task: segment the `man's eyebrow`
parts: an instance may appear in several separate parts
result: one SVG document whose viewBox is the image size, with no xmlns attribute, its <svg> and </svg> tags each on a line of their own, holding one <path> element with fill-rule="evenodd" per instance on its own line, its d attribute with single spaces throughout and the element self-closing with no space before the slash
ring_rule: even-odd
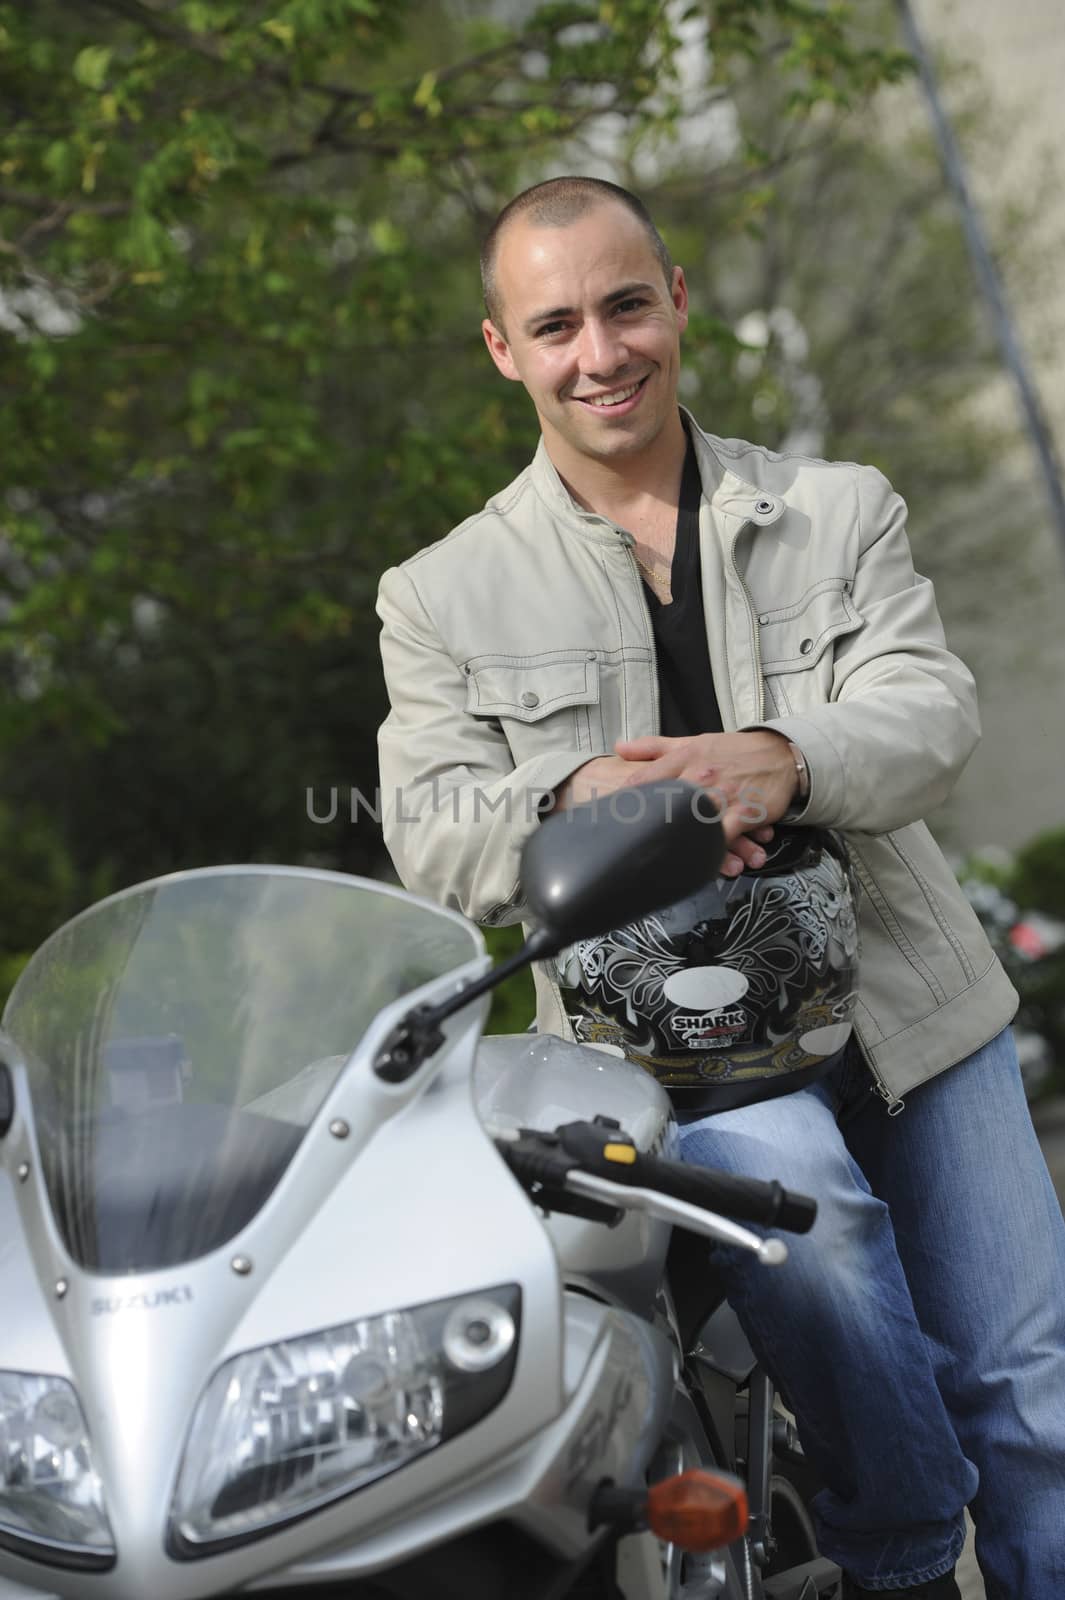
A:
<svg viewBox="0 0 1065 1600">
<path fill-rule="evenodd" d="M 637 293 L 653 292 L 655 286 L 648 282 L 634 282 L 613 291 L 602 300 L 603 307 L 608 307 Z M 528 318 L 524 325 L 526 331 L 531 332 L 540 324 L 563 318 L 574 314 L 574 307 L 561 306 L 539 312 Z"/>
</svg>

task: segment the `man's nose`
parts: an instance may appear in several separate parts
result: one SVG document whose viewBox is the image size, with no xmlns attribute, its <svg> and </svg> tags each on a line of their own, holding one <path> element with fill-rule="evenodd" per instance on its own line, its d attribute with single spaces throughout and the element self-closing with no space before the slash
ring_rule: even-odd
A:
<svg viewBox="0 0 1065 1600">
<path fill-rule="evenodd" d="M 581 372 L 588 375 L 610 376 L 628 361 L 628 350 L 620 330 L 609 322 L 596 318 L 589 318 L 582 326 L 578 350 Z"/>
</svg>

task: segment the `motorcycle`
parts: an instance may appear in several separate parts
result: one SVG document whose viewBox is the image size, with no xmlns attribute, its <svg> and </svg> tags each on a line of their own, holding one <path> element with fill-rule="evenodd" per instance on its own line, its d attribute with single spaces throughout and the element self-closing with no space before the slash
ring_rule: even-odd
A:
<svg viewBox="0 0 1065 1600">
<path fill-rule="evenodd" d="M 750 1251 L 771 1271 L 787 1254 L 768 1227 L 807 1231 L 817 1208 L 803 1195 L 679 1164 L 669 1097 L 642 1069 L 583 1046 L 536 1035 L 480 1041 L 490 989 L 520 965 L 647 913 L 715 875 L 724 850 L 719 827 L 677 801 L 677 786 L 647 787 L 640 818 L 591 818 L 583 807 L 543 824 L 524 849 L 521 875 L 533 930 L 520 954 L 490 971 L 479 931 L 459 915 L 382 884 L 318 870 L 254 866 L 204 868 L 154 880 L 103 900 L 51 935 L 23 972 L 4 1011 L 0 1065 L 0 1594 L 112 1600 L 195 1600 L 260 1592 L 281 1600 L 806 1600 L 840 1595 L 840 1570 L 816 1554 L 801 1447 L 714 1282 L 705 1254 L 714 1242 Z"/>
<path fill-rule="evenodd" d="M 971 876 L 960 879 L 964 892 L 1018 992 L 1020 1004 L 1012 1029 L 1026 1095 L 1033 1103 L 1047 1090 L 1060 1063 L 1062 1033 L 1062 963 L 1065 950 L 1065 924 L 1058 918 L 1033 910 L 1023 911 L 999 886 Z"/>
</svg>

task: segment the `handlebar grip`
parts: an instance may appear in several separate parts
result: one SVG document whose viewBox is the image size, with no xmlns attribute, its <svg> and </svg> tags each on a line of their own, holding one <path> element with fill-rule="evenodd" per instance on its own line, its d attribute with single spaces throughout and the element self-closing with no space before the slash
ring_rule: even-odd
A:
<svg viewBox="0 0 1065 1600">
<path fill-rule="evenodd" d="M 817 1203 L 813 1198 L 786 1190 L 776 1181 L 767 1182 L 736 1176 L 725 1172 L 638 1154 L 630 1169 L 633 1181 L 645 1186 L 658 1189 L 674 1198 L 717 1211 L 737 1220 L 750 1221 L 799 1233 L 808 1233 L 817 1217 Z"/>
</svg>

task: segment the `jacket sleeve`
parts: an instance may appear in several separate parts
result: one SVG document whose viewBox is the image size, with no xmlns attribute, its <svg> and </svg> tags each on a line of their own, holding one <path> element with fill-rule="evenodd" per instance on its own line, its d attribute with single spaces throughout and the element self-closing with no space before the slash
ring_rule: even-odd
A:
<svg viewBox="0 0 1065 1600">
<path fill-rule="evenodd" d="M 378 735 L 382 820 L 386 844 L 404 886 L 483 923 L 496 925 L 520 920 L 523 909 L 518 878 L 522 844 L 540 823 L 540 806 L 569 775 L 589 759 L 588 754 L 570 751 L 544 755 L 516 765 L 499 722 L 474 716 L 466 710 L 467 688 L 461 665 L 448 653 L 406 569 L 389 569 L 380 582 L 377 610 L 382 623 L 381 654 L 391 710 Z"/>
<path fill-rule="evenodd" d="M 837 643 L 830 703 L 757 724 L 781 732 L 804 752 L 810 775 L 810 796 L 798 821 L 879 835 L 916 821 L 947 797 L 981 737 L 975 686 L 971 672 L 948 650 L 931 582 L 914 572 L 906 529 L 906 506 L 879 471 L 867 466 L 858 473 L 858 559 L 851 596 L 864 625 Z"/>
</svg>

